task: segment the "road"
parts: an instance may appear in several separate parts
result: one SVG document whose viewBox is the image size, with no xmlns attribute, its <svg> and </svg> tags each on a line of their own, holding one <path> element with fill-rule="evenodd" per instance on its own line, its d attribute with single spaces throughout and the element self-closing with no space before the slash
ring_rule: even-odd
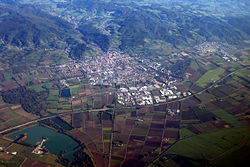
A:
<svg viewBox="0 0 250 167">
<path fill-rule="evenodd" d="M 194 96 L 195 95 L 200 94 L 204 92 L 213 87 L 225 79 L 239 71 L 250 67 L 248 66 L 237 70 L 230 73 L 218 80 L 208 87 L 200 91 L 189 96 L 178 100 L 172 101 L 170 102 L 182 101 Z M 171 146 L 170 147 L 159 154 L 153 161 L 146 165 L 147 166 L 149 166 L 156 162 Z M 172 145 L 174 145 L 173 143 Z"/>
<path fill-rule="evenodd" d="M 103 111 L 111 110 L 108 108 L 106 109 L 95 109 L 82 111 L 70 112 L 66 112 L 57 114 L 50 116 L 45 117 L 33 120 L 30 121 L 16 126 L 8 128 L 2 131 L 0 131 L 0 134 L 2 134 L 12 130 L 17 129 L 21 127 L 26 126 L 31 124 L 36 123 L 40 121 L 47 120 L 45 119 L 50 119 L 55 117 L 60 116 L 71 114 L 73 114 L 85 112 L 90 112 Z"/>
<path fill-rule="evenodd" d="M 71 114 L 86 112 L 90 112 L 101 111 L 113 110 L 113 108 L 109 108 L 105 109 L 95 109 L 82 111 L 70 112 L 66 112 L 57 114 L 50 116 L 45 117 L 33 120 L 30 121 L 13 127 L 8 128 L 4 130 L 0 131 L 0 134 L 2 134 L 12 130 L 17 129 L 21 127 L 35 123 L 41 121 L 52 118 L 59 116 L 61 116 Z M 186 100 L 198 94 L 200 94 L 204 92 L 218 84 L 218 83 L 222 81 L 228 77 L 232 75 L 241 70 L 248 68 L 249 66 L 242 68 L 237 70 L 230 73 L 218 80 L 208 87 L 198 92 L 186 97 L 179 99 L 173 100 L 168 102 L 156 104 L 153 104 L 153 106 L 157 106 L 165 104 L 169 104 L 172 103 Z M 142 106 L 133 106 L 129 107 L 125 107 L 115 108 L 118 109 L 134 108 L 137 107 L 144 107 Z"/>
</svg>

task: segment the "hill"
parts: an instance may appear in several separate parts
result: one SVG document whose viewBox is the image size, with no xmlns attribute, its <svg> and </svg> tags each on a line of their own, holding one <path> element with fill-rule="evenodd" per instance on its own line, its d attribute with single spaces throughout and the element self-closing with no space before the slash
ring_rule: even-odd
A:
<svg viewBox="0 0 250 167">
<path fill-rule="evenodd" d="M 68 58 L 76 59 L 83 58 L 91 50 L 83 40 L 81 40 L 79 33 L 73 28 L 71 24 L 57 17 L 48 14 L 30 5 L 24 5 L 20 7 L 6 6 L 0 6 L 0 20 L 1 24 L 0 29 L 0 61 L 6 64 L 5 68 L 10 69 L 14 72 L 26 70 L 33 66 L 56 64 L 70 59 Z"/>
<path fill-rule="evenodd" d="M 151 1 L 146 0 L 140 1 L 134 0 L 122 1 L 96 0 L 58 1 L 41 1 L 39 0 L 35 2 L 23 1 L 24 4 L 32 4 L 46 12 L 51 13 L 62 18 L 66 21 L 74 25 L 74 28 L 82 34 L 82 39 L 89 44 L 93 44 L 99 47 L 104 52 L 110 49 L 120 49 L 133 55 L 140 53 L 144 55 L 151 56 L 157 54 L 167 54 L 164 50 L 170 50 L 174 48 L 181 49 L 194 46 L 204 42 L 220 42 L 232 44 L 240 44 L 242 40 L 249 38 L 248 25 L 249 9 L 247 6 L 249 2 L 231 0 L 226 2 L 222 1 L 212 1 L 214 2 L 200 0 L 198 1 L 189 0 L 185 1 L 163 1 L 159 0 Z"/>
</svg>

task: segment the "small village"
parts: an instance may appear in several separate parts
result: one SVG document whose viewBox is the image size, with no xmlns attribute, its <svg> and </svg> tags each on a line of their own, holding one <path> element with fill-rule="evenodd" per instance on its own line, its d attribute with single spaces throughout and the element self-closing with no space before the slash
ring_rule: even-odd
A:
<svg viewBox="0 0 250 167">
<path fill-rule="evenodd" d="M 224 50 L 230 50 L 234 48 L 235 49 L 234 47 L 228 44 L 216 42 L 205 42 L 195 47 L 195 49 L 199 52 L 197 53 L 204 54 L 213 54 L 220 55 L 221 58 L 225 61 L 231 62 L 235 62 L 239 60 L 238 58 Z"/>
</svg>

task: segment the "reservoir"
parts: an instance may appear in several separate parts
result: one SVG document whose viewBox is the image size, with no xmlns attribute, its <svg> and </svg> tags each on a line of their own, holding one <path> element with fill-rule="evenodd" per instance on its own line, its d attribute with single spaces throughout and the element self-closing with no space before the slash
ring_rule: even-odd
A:
<svg viewBox="0 0 250 167">
<path fill-rule="evenodd" d="M 71 97 L 70 89 L 69 88 L 65 88 L 63 89 L 62 89 L 61 93 L 61 97 L 68 98 L 66 97 Z"/>
<path fill-rule="evenodd" d="M 70 160 L 72 160 L 74 159 L 74 155 L 73 154 L 78 150 L 74 150 L 79 144 L 73 139 L 70 137 L 64 134 L 55 132 L 52 130 L 48 128 L 40 126 L 36 126 L 28 128 L 27 128 L 23 130 L 13 134 L 12 134 L 7 137 L 13 140 L 17 139 L 21 135 L 25 133 L 29 134 L 28 135 L 24 142 L 34 145 L 36 145 L 37 142 L 42 140 L 42 137 L 48 138 L 48 142 L 47 140 L 44 144 L 45 148 L 46 148 L 51 152 L 58 155 L 61 151 L 65 150 L 66 152 L 64 155 L 64 157 Z"/>
</svg>

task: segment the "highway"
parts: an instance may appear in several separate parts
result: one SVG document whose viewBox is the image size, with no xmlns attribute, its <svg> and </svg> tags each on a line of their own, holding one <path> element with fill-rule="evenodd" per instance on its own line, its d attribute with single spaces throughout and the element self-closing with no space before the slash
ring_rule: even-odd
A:
<svg viewBox="0 0 250 167">
<path fill-rule="evenodd" d="M 104 109 L 94 109 L 82 111 L 70 112 L 66 112 L 60 113 L 50 116 L 48 116 L 33 120 L 30 121 L 19 125 L 8 128 L 4 130 L 0 131 L 0 134 L 6 133 L 6 132 L 17 129 L 24 126 L 39 122 L 40 121 L 41 121 L 52 118 L 59 116 L 61 116 L 71 114 L 86 112 L 90 112 L 101 111 L 113 110 L 113 108 L 106 108 Z M 232 75 L 241 70 L 248 68 L 249 66 L 242 68 L 237 70 L 230 73 L 218 80 L 208 87 L 204 89 L 189 96 L 183 98 L 170 101 L 163 103 L 154 104 L 150 106 L 157 106 L 165 104 L 169 104 L 172 103 L 186 100 L 198 94 L 200 94 L 204 92 L 218 84 L 220 82 Z M 151 105 L 148 105 L 146 106 L 137 106 L 125 107 L 115 108 L 118 109 L 125 109 L 139 107 L 147 107 Z"/>
<path fill-rule="evenodd" d="M 36 123 L 40 121 L 47 120 L 45 119 L 50 119 L 58 116 L 62 116 L 70 114 L 80 113 L 85 112 L 89 112 L 104 111 L 111 110 L 112 108 L 111 109 L 107 108 L 108 109 L 95 109 L 82 111 L 70 112 L 66 112 L 57 114 L 50 116 L 43 117 L 38 119 L 32 120 L 28 122 L 15 126 L 8 128 L 2 131 L 0 131 L 0 134 L 2 134 L 12 130 L 17 129 L 21 127 L 26 126 L 31 124 Z"/>
</svg>

